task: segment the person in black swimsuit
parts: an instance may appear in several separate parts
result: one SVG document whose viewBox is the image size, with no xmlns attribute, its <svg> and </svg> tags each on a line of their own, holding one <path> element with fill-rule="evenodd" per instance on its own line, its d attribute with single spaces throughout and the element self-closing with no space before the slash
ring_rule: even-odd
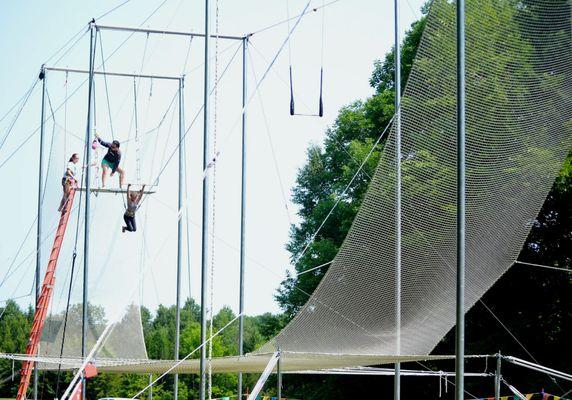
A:
<svg viewBox="0 0 572 400">
<path fill-rule="evenodd" d="M 122 227 L 123 234 L 125 231 L 134 232 L 136 231 L 135 213 L 139 207 L 140 202 L 144 193 L 145 186 L 144 184 L 139 192 L 132 192 L 130 188 L 132 187 L 130 183 L 127 188 L 127 208 L 124 214 L 124 220 L 127 225 Z"/>
</svg>

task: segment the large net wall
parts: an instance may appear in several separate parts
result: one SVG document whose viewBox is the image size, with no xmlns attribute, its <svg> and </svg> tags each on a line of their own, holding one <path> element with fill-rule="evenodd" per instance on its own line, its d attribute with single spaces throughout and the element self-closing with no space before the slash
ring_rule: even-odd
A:
<svg viewBox="0 0 572 400">
<path fill-rule="evenodd" d="M 396 307 L 396 163 L 395 130 L 391 132 L 362 206 L 342 247 L 320 284 L 301 311 L 283 331 L 256 353 L 242 357 L 214 360 L 214 371 L 260 371 L 276 347 L 282 350 L 285 370 L 351 366 L 431 358 L 427 355 L 455 324 L 456 242 L 456 76 L 455 4 L 446 0 L 434 0 L 415 62 L 404 93 L 402 107 L 403 178 L 402 197 L 402 266 L 400 350 L 397 346 Z M 465 309 L 469 309 L 513 264 L 572 144 L 572 49 L 571 8 L 568 0 L 468 0 L 466 13 L 467 83 L 467 252 Z M 145 358 L 139 312 L 137 306 L 124 319 L 124 328 L 116 328 L 117 346 L 111 337 L 99 357 Z M 164 371 L 171 363 L 134 360 L 107 364 L 109 370 L 127 372 Z M 56 312 L 45 332 L 41 355 L 58 356 L 61 331 Z M 79 325 L 75 325 L 69 348 L 63 355 L 77 357 Z M 197 371 L 194 359 L 180 367 L 177 372 Z M 103 326 L 94 317 L 92 341 Z M 132 341 L 134 348 L 120 347 Z"/>
<path fill-rule="evenodd" d="M 568 1 L 548 0 L 467 0 L 466 18 L 467 138 L 467 220 L 466 309 L 470 309 L 514 262 L 572 144 L 572 70 L 570 5 Z M 403 98 L 402 114 L 403 162 L 401 340 L 401 354 L 428 354 L 455 324 L 456 240 L 456 73 L 455 3 L 444 0 L 434 0 L 422 40 Z M 278 347 L 286 351 L 339 354 L 396 354 L 396 161 L 395 134 L 392 130 L 362 206 L 342 247 L 320 285 L 294 320 L 261 351 L 268 351 Z"/>
</svg>

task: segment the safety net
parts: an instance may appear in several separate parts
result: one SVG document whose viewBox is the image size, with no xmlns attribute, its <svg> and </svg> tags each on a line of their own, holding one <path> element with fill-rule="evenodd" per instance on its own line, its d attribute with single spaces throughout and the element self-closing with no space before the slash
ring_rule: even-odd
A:
<svg viewBox="0 0 572 400">
<path fill-rule="evenodd" d="M 456 3 L 445 0 L 434 0 L 426 20 L 426 26 L 402 100 L 402 260 L 400 298 L 396 296 L 396 136 L 393 128 L 383 148 L 378 166 L 362 205 L 340 250 L 318 287 L 298 314 L 277 336 L 255 353 L 244 356 L 213 360 L 213 372 L 234 371 L 261 371 L 276 348 L 283 352 L 285 370 L 347 367 L 432 358 L 429 354 L 455 324 L 457 143 L 456 112 Z M 571 8 L 568 0 L 466 0 L 466 128 L 467 134 L 466 287 L 465 310 L 470 309 L 487 290 L 513 265 L 562 164 L 572 145 L 572 97 Z M 124 372 L 164 372 L 173 361 L 118 360 L 104 368 Z M 194 359 L 183 365 L 178 372 L 197 371 Z M 401 325 L 396 327 L 396 305 L 401 304 Z M 131 340 L 130 334 L 120 334 L 124 344 Z"/>
</svg>

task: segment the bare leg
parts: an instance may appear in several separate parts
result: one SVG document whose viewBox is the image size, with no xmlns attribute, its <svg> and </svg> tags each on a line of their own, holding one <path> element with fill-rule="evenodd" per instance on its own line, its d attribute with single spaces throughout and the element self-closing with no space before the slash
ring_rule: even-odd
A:
<svg viewBox="0 0 572 400">
<path fill-rule="evenodd" d="M 109 168 L 107 166 L 103 165 L 102 166 L 102 188 L 104 188 L 106 186 L 107 172 Z"/>
<path fill-rule="evenodd" d="M 119 184 L 120 188 L 123 188 L 124 183 L 124 179 L 125 173 L 123 169 L 119 167 L 118 166 L 117 171 L 119 175 Z"/>
</svg>

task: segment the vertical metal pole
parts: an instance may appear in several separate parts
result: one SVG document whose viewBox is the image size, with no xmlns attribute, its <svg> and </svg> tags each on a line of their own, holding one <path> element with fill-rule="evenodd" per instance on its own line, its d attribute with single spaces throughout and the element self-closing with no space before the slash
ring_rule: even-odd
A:
<svg viewBox="0 0 572 400">
<path fill-rule="evenodd" d="M 90 162 L 90 147 L 92 128 L 93 123 L 92 119 L 93 95 L 93 89 L 95 46 L 95 21 L 90 22 L 90 48 L 88 86 L 88 98 L 87 121 L 85 146 L 86 150 L 85 154 L 86 156 L 85 164 L 87 167 L 85 170 L 85 184 L 86 188 L 85 205 L 84 242 L 84 260 L 83 283 L 82 325 L 82 358 L 86 356 L 87 352 L 87 336 L 88 314 L 88 277 L 89 257 L 90 215 L 90 193 L 91 169 L 89 168 Z M 82 378 L 82 383 L 83 398 L 85 398 L 86 386 L 86 381 Z"/>
<path fill-rule="evenodd" d="M 464 303 L 465 293 L 465 0 L 457 0 L 457 126 L 457 240 L 457 280 L 456 303 L 456 366 L 455 399 L 460 400 L 464 399 L 464 358 L 465 336 Z"/>
<path fill-rule="evenodd" d="M 282 396 L 282 382 L 281 363 L 281 353 L 280 351 L 278 358 L 279 356 L 277 363 L 277 399 L 280 400 Z"/>
<path fill-rule="evenodd" d="M 244 286 L 245 264 L 245 232 L 246 220 L 245 215 L 246 193 L 246 113 L 247 91 L 247 75 L 246 71 L 247 53 L 248 37 L 243 39 L 242 91 L 242 105 L 243 109 L 242 118 L 242 147 L 241 160 L 242 164 L 241 187 L 241 217 L 240 240 L 240 266 L 239 289 L 239 327 L 238 348 L 239 356 L 243 356 L 244 328 L 244 320 L 243 316 L 244 308 Z M 238 373 L 238 400 L 242 400 L 242 372 Z"/>
<path fill-rule="evenodd" d="M 149 385 L 151 385 L 149 388 L 148 395 L 148 400 L 153 400 L 153 386 L 150 384 L 152 384 L 153 380 L 153 374 L 149 374 Z"/>
<path fill-rule="evenodd" d="M 396 139 L 396 245 L 395 298 L 396 355 L 400 356 L 401 350 L 401 258 L 402 248 L 401 241 L 402 232 L 401 221 L 401 215 L 402 211 L 401 206 L 402 177 L 401 166 L 401 112 L 400 108 L 401 94 L 401 76 L 400 72 L 401 66 L 399 20 L 399 0 L 394 0 L 394 18 L 395 60 L 395 81 L 394 85 L 395 93 L 396 131 L 395 129 Z M 400 363 L 396 361 L 394 375 L 394 400 L 400 400 Z"/>
<path fill-rule="evenodd" d="M 501 377 L 501 360 L 502 360 L 500 352 L 496 354 L 497 361 L 495 375 L 495 391 L 494 389 L 495 395 L 495 400 L 500 400 Z"/>
<path fill-rule="evenodd" d="M 209 12 L 210 14 L 209 0 L 205 0 L 205 30 L 204 95 L 204 102 L 203 117 L 204 121 L 203 134 L 203 171 L 205 171 L 202 188 L 203 189 L 202 208 L 202 230 L 201 239 L 202 243 L 201 266 L 201 345 L 206 342 L 207 323 L 206 318 L 206 296 L 208 260 L 207 261 L 208 247 L 208 227 L 209 221 L 208 214 L 209 206 L 208 202 L 209 194 L 209 184 L 208 174 L 206 170 L 209 163 L 210 152 L 209 145 L 209 122 L 210 104 L 209 100 L 210 88 L 210 54 L 209 50 L 210 40 L 210 33 Z M 200 376 L 199 399 L 205 400 L 206 364 L 206 346 L 201 347 L 200 366 Z"/>
<path fill-rule="evenodd" d="M 45 127 L 45 113 L 46 81 L 46 71 L 43 65 L 39 77 L 42 82 L 41 118 L 40 132 L 39 163 L 38 195 L 37 216 L 37 237 L 36 248 L 37 252 L 36 257 L 35 282 L 36 308 L 37 309 L 39 300 L 41 283 L 40 284 L 41 258 L 41 248 L 42 226 L 42 212 L 43 194 L 44 190 L 43 185 L 43 166 L 44 162 L 43 158 L 43 154 Z M 33 392 L 34 400 L 37 400 L 38 390 L 38 382 L 39 374 L 36 362 L 34 365 L 34 379 Z"/>
<path fill-rule="evenodd" d="M 183 155 L 184 150 L 183 141 L 184 128 L 183 99 L 184 78 L 179 79 L 179 132 L 178 161 L 179 165 L 178 180 L 178 212 L 177 216 L 178 220 L 177 231 L 177 263 L 176 286 L 176 330 L 174 356 L 175 360 L 179 360 L 180 326 L 180 298 L 181 284 L 182 258 L 182 223 L 183 191 L 183 170 L 184 166 Z M 174 374 L 174 400 L 178 400 L 178 374 Z"/>
</svg>

